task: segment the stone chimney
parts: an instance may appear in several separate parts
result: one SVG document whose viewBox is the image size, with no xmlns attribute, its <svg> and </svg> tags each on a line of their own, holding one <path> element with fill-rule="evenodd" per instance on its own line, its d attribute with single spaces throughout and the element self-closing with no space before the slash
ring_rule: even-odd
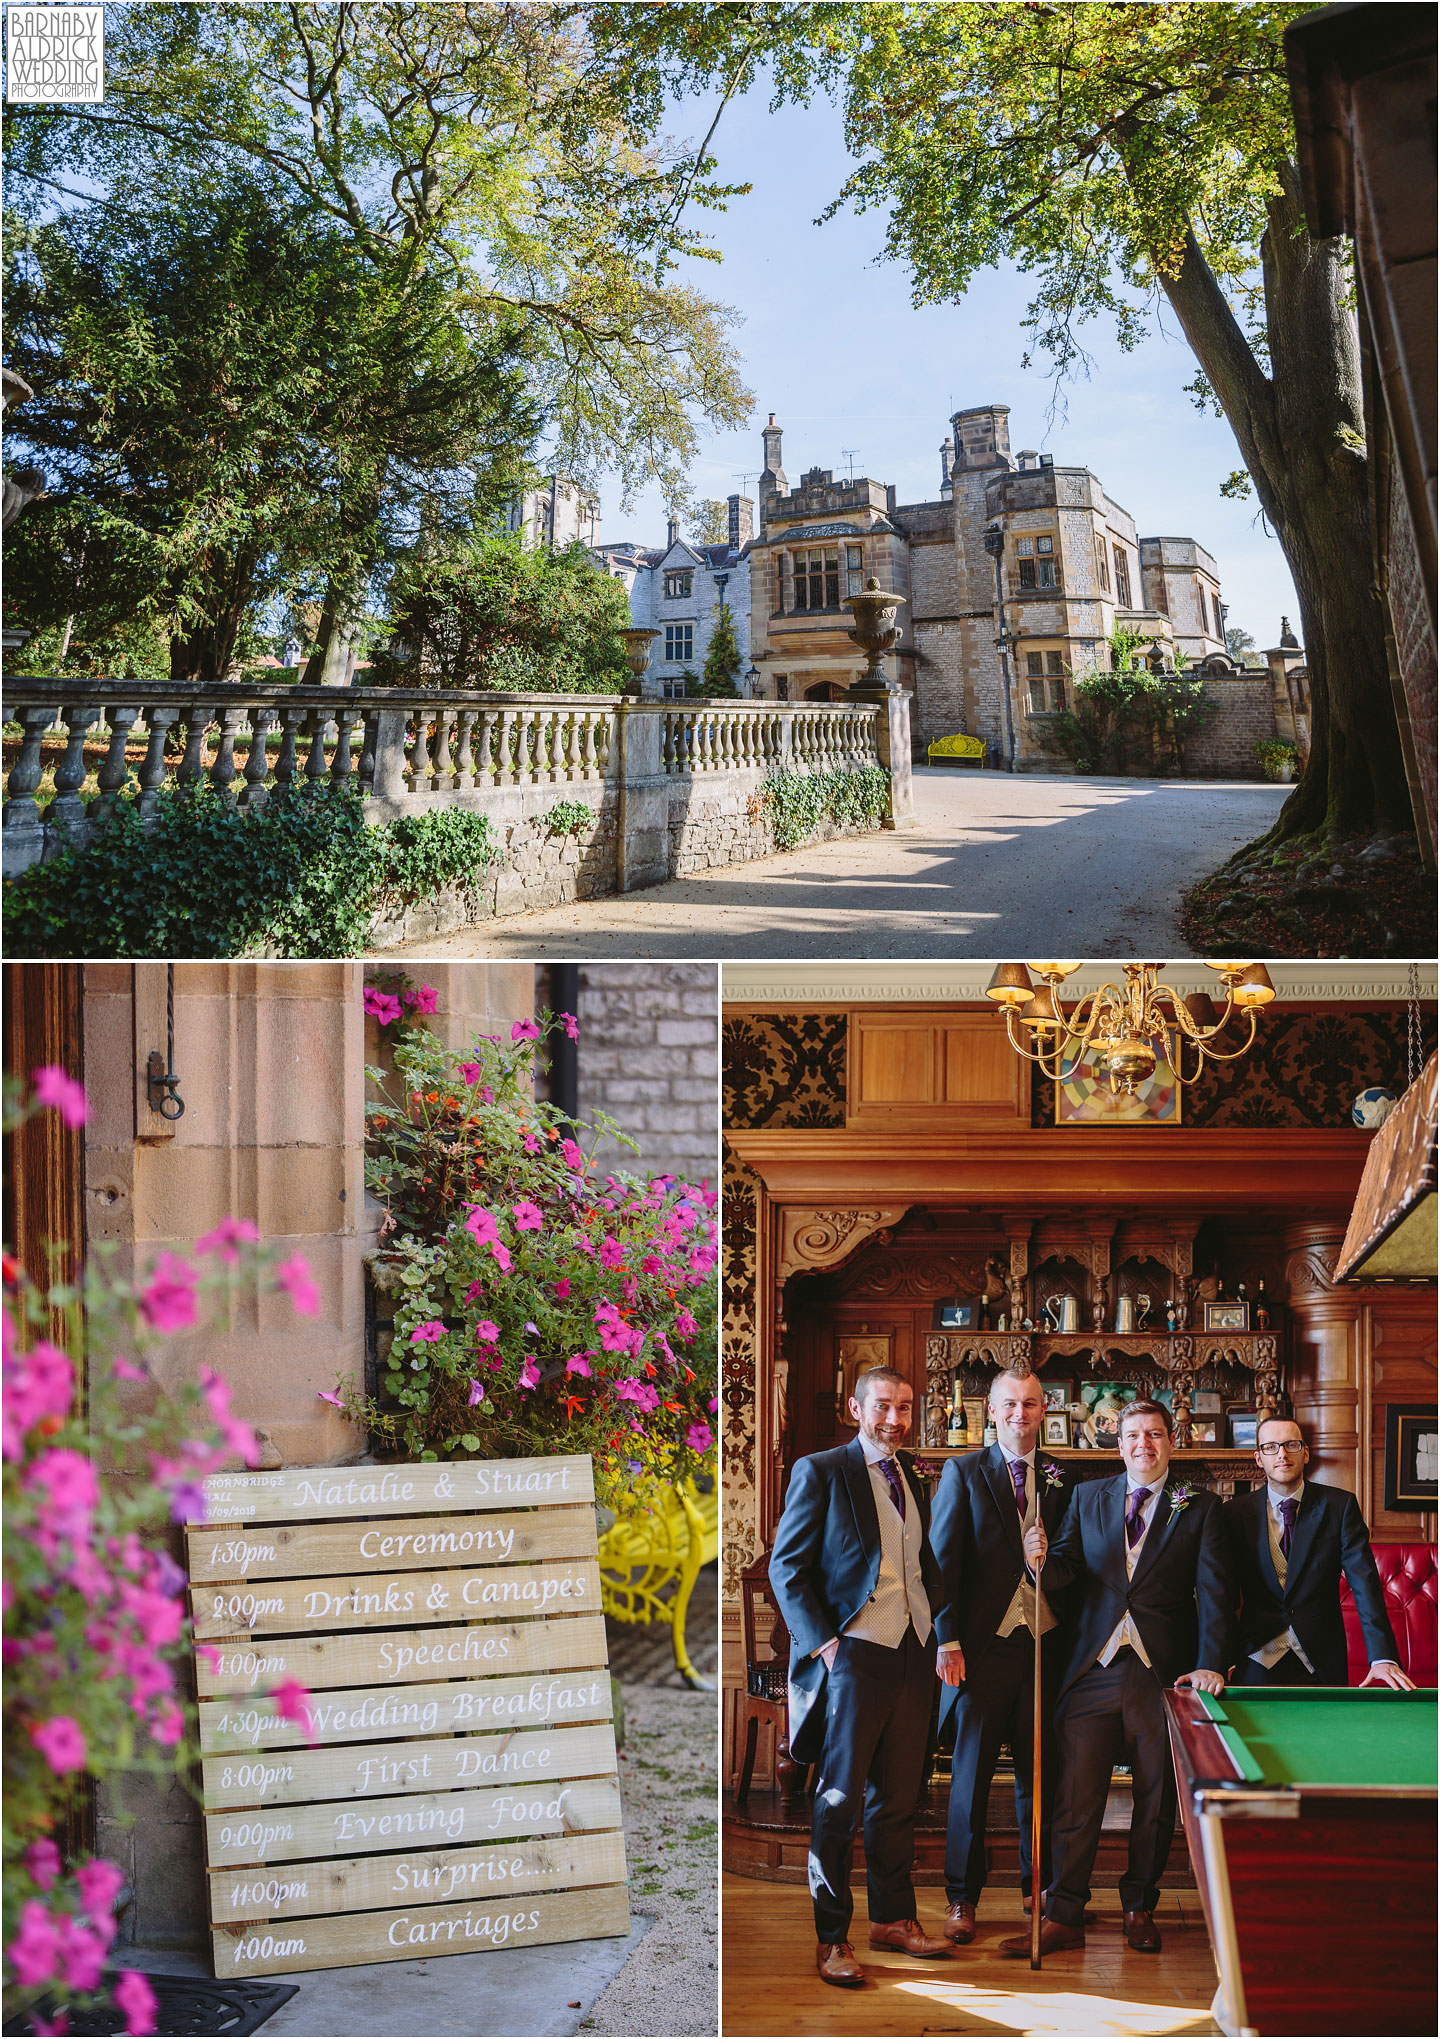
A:
<svg viewBox="0 0 1440 2039">
<path fill-rule="evenodd" d="M 728 499 L 728 543 L 731 554 L 737 554 L 753 539 L 754 521 L 754 505 L 752 499 L 738 494 L 732 494 Z"/>
<path fill-rule="evenodd" d="M 759 489 L 762 523 L 766 496 L 772 494 L 783 494 L 788 487 L 782 464 L 782 430 L 776 425 L 774 413 L 769 413 L 769 422 L 762 434 L 765 464 L 759 479 Z"/>
<path fill-rule="evenodd" d="M 954 469 L 958 470 L 998 466 L 1008 469 L 1012 466 L 1008 427 L 1008 405 L 992 404 L 975 407 L 953 414 L 951 419 L 955 449 Z"/>
<path fill-rule="evenodd" d="M 679 539 L 679 521 L 673 517 L 667 520 L 667 551 L 675 546 Z"/>
</svg>

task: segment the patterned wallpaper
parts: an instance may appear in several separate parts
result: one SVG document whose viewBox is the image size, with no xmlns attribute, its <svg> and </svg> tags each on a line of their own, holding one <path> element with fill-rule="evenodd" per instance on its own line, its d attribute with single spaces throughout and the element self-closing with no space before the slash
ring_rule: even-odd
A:
<svg viewBox="0 0 1440 2039">
<path fill-rule="evenodd" d="M 723 1163 L 723 1210 L 724 1294 L 721 1361 L 722 1445 L 722 1597 L 732 1601 L 740 1598 L 740 1573 L 755 1555 L 757 1535 L 754 1452 L 757 1176 L 725 1147 Z"/>
<path fill-rule="evenodd" d="M 724 1021 L 722 1065 L 722 1117 L 724 1125 L 747 1128 L 774 1126 L 843 1127 L 845 1122 L 847 1018 L 845 1012 L 795 1013 L 783 1012 L 739 1014 Z"/>
</svg>

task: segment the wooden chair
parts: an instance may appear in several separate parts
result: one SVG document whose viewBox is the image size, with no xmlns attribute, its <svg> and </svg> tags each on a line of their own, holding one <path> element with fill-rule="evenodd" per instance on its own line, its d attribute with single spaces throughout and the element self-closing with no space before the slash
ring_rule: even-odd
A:
<svg viewBox="0 0 1440 2039">
<path fill-rule="evenodd" d="M 797 1763 L 789 1752 L 787 1733 L 787 1691 L 790 1642 L 788 1630 L 768 1591 L 769 1550 L 765 1551 L 742 1572 L 742 1622 L 747 1682 L 738 1725 L 744 1739 L 736 1795 L 737 1806 L 746 1802 L 756 1760 L 761 1720 L 769 1721 L 775 1729 L 776 1777 L 784 1801 L 803 1797 L 809 1766 Z"/>
</svg>

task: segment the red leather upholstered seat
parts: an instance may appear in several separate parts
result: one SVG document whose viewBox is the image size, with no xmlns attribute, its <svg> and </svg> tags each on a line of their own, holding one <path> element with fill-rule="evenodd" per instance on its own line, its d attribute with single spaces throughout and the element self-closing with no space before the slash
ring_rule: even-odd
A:
<svg viewBox="0 0 1440 2039">
<path fill-rule="evenodd" d="M 1437 1686 L 1437 1580 L 1436 1549 L 1431 1544 L 1374 1544 L 1373 1549 L 1399 1651 L 1401 1666 L 1418 1686 Z M 1340 1591 L 1347 1638 L 1349 1682 L 1353 1687 L 1363 1682 L 1368 1670 L 1368 1657 L 1349 1585 L 1342 1577 Z"/>
</svg>

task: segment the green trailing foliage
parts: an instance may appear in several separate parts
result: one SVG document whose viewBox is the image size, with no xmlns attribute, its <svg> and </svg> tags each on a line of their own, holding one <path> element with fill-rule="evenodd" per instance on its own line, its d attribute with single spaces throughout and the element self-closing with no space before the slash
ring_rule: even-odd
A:
<svg viewBox="0 0 1440 2039">
<path fill-rule="evenodd" d="M 1276 738 L 1259 741 L 1253 745 L 1253 752 L 1268 780 L 1283 784 L 1288 770 L 1292 775 L 1299 770 L 1299 754 L 1297 746 L 1293 742 L 1283 739 Z"/>
<path fill-rule="evenodd" d="M 770 816 L 776 849 L 794 848 L 813 836 L 826 818 L 841 826 L 876 828 L 882 825 L 889 810 L 889 780 L 883 769 L 873 766 L 858 770 L 813 776 L 780 771 L 767 775 L 762 794 L 763 808 Z"/>
<path fill-rule="evenodd" d="M 594 811 L 583 803 L 572 801 L 559 801 L 551 808 L 545 818 L 548 830 L 553 834 L 580 836 L 593 824 L 596 817 Z"/>
<path fill-rule="evenodd" d="M 324 783 L 275 795 L 259 810 L 237 809 L 211 788 L 161 791 L 152 827 L 143 827 L 135 798 L 121 798 L 95 838 L 22 873 L 3 888 L 6 950 L 17 957 L 226 957 L 268 950 L 290 958 L 357 954 L 377 909 L 425 898 L 445 884 L 474 878 L 497 854 L 493 830 L 486 816 L 454 807 L 371 827 L 358 792 Z"/>
</svg>

